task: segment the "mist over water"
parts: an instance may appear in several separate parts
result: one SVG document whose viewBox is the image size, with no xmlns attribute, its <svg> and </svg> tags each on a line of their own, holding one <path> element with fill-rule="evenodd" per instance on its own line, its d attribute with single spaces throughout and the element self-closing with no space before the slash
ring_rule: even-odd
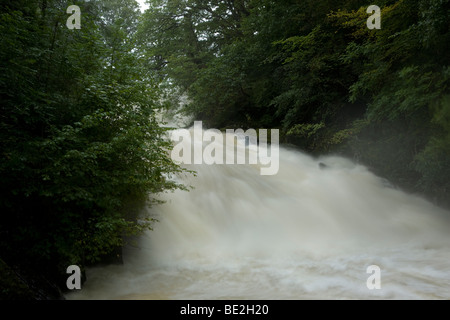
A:
<svg viewBox="0 0 450 320">
<path fill-rule="evenodd" d="M 88 269 L 87 280 L 81 291 L 67 295 L 68 299 L 331 299 L 450 299 L 450 213 L 436 207 L 424 200 L 393 188 L 361 166 L 339 157 L 314 158 L 299 152 L 281 147 L 279 173 L 273 176 L 261 176 L 259 165 L 192 165 L 187 168 L 197 171 L 197 177 L 187 175 L 178 179 L 196 188 L 189 192 L 179 191 L 162 196 L 168 203 L 151 209 L 152 215 L 159 220 L 154 229 L 138 239 L 137 245 L 125 248 L 124 265 Z M 381 290 L 369 290 L 365 284 L 369 276 L 366 272 L 369 265 L 378 265 L 381 269 Z M 326 168 L 320 168 L 319 163 L 324 163 Z"/>
</svg>

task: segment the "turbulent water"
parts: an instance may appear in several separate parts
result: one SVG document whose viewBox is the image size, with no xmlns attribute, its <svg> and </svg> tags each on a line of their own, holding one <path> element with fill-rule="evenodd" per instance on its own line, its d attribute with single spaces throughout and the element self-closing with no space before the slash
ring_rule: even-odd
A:
<svg viewBox="0 0 450 320">
<path fill-rule="evenodd" d="M 151 209 L 152 213 L 159 221 L 154 228 L 138 240 L 137 245 L 125 248 L 124 265 L 88 269 L 87 274 L 88 280 L 80 291 L 67 295 L 67 299 L 214 299 L 285 299 L 450 299 L 450 213 L 440 209 L 423 200 L 391 187 L 364 167 L 338 157 L 314 159 L 297 151 L 280 148 L 279 174 L 272 176 L 261 176 L 258 165 L 193 165 L 188 168 L 197 171 L 197 177 L 189 176 L 179 177 L 187 184 L 195 187 L 191 192 L 179 191 L 162 196 L 168 203 Z M 381 290 L 368 290 L 367 281 L 371 274 L 366 272 L 370 265 L 378 265 L 381 271 Z M 320 168 L 319 163 L 325 163 L 327 168 Z"/>
</svg>

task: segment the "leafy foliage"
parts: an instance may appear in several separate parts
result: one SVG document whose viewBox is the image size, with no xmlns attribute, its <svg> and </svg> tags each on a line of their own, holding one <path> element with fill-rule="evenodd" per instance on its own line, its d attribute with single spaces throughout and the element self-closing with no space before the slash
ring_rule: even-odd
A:
<svg viewBox="0 0 450 320">
<path fill-rule="evenodd" d="M 183 171 L 169 159 L 168 150 L 172 147 L 166 138 L 166 129 L 160 127 L 155 116 L 160 97 L 157 79 L 145 66 L 145 57 L 138 48 L 136 35 L 141 15 L 137 2 L 130 0 L 111 0 L 99 2 L 78 2 L 82 13 L 82 29 L 70 30 L 65 26 L 67 5 L 65 1 L 43 0 L 2 2 L 0 18 L 1 48 L 0 53 L 0 149 L 1 153 L 0 172 L 2 178 L 0 205 L 3 218 L 0 224 L 0 249 L 3 258 L 48 273 L 52 277 L 64 273 L 67 266 L 73 264 L 84 265 L 96 262 L 122 244 L 125 236 L 137 234 L 153 225 L 151 217 L 142 215 L 146 206 L 156 202 L 153 195 L 183 187 L 171 180 L 172 175 Z"/>
</svg>

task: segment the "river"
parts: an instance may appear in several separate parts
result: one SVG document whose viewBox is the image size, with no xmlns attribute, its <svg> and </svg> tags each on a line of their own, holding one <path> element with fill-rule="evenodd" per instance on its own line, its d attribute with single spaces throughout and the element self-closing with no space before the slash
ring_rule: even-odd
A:
<svg viewBox="0 0 450 320">
<path fill-rule="evenodd" d="M 165 204 L 151 208 L 151 214 L 159 220 L 151 231 L 140 237 L 135 245 L 126 247 L 124 251 L 124 264 L 88 269 L 86 282 L 81 290 L 67 295 L 66 299 L 186 299 L 190 300 L 249 299 L 293 300 L 302 299 L 450 299 L 450 212 L 440 209 L 425 200 L 392 187 L 365 167 L 343 158 L 330 156 L 317 159 L 295 150 L 281 147 L 279 151 L 279 173 L 271 176 L 262 176 L 257 165 L 192 165 L 187 167 L 197 171 L 197 176 L 186 175 L 178 179 L 195 188 L 191 192 L 179 191 L 163 195 Z M 379 267 L 379 289 L 369 290 L 367 283 L 372 274 L 366 269 L 373 265 Z"/>
</svg>

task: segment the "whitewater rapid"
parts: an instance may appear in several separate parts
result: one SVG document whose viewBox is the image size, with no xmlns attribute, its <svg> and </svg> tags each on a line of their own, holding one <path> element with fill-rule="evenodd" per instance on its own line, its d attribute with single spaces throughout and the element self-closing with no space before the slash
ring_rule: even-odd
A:
<svg viewBox="0 0 450 320">
<path fill-rule="evenodd" d="M 298 151 L 281 147 L 279 151 L 279 172 L 273 176 L 261 176 L 258 165 L 191 165 L 187 168 L 197 171 L 197 176 L 185 175 L 178 177 L 180 181 L 195 188 L 191 191 L 178 191 L 161 196 L 167 203 L 149 209 L 152 216 L 159 220 L 150 231 L 138 239 L 136 245 L 124 248 L 124 265 L 87 269 L 87 281 L 81 290 L 67 295 L 67 299 L 187 299 L 191 300 L 246 299 L 294 300 L 303 299 L 450 299 L 450 213 L 420 198 L 397 190 L 362 166 L 340 157 L 313 158 Z M 370 290 L 367 286 L 367 268 L 372 265 L 380 266 L 381 290 Z"/>
</svg>

